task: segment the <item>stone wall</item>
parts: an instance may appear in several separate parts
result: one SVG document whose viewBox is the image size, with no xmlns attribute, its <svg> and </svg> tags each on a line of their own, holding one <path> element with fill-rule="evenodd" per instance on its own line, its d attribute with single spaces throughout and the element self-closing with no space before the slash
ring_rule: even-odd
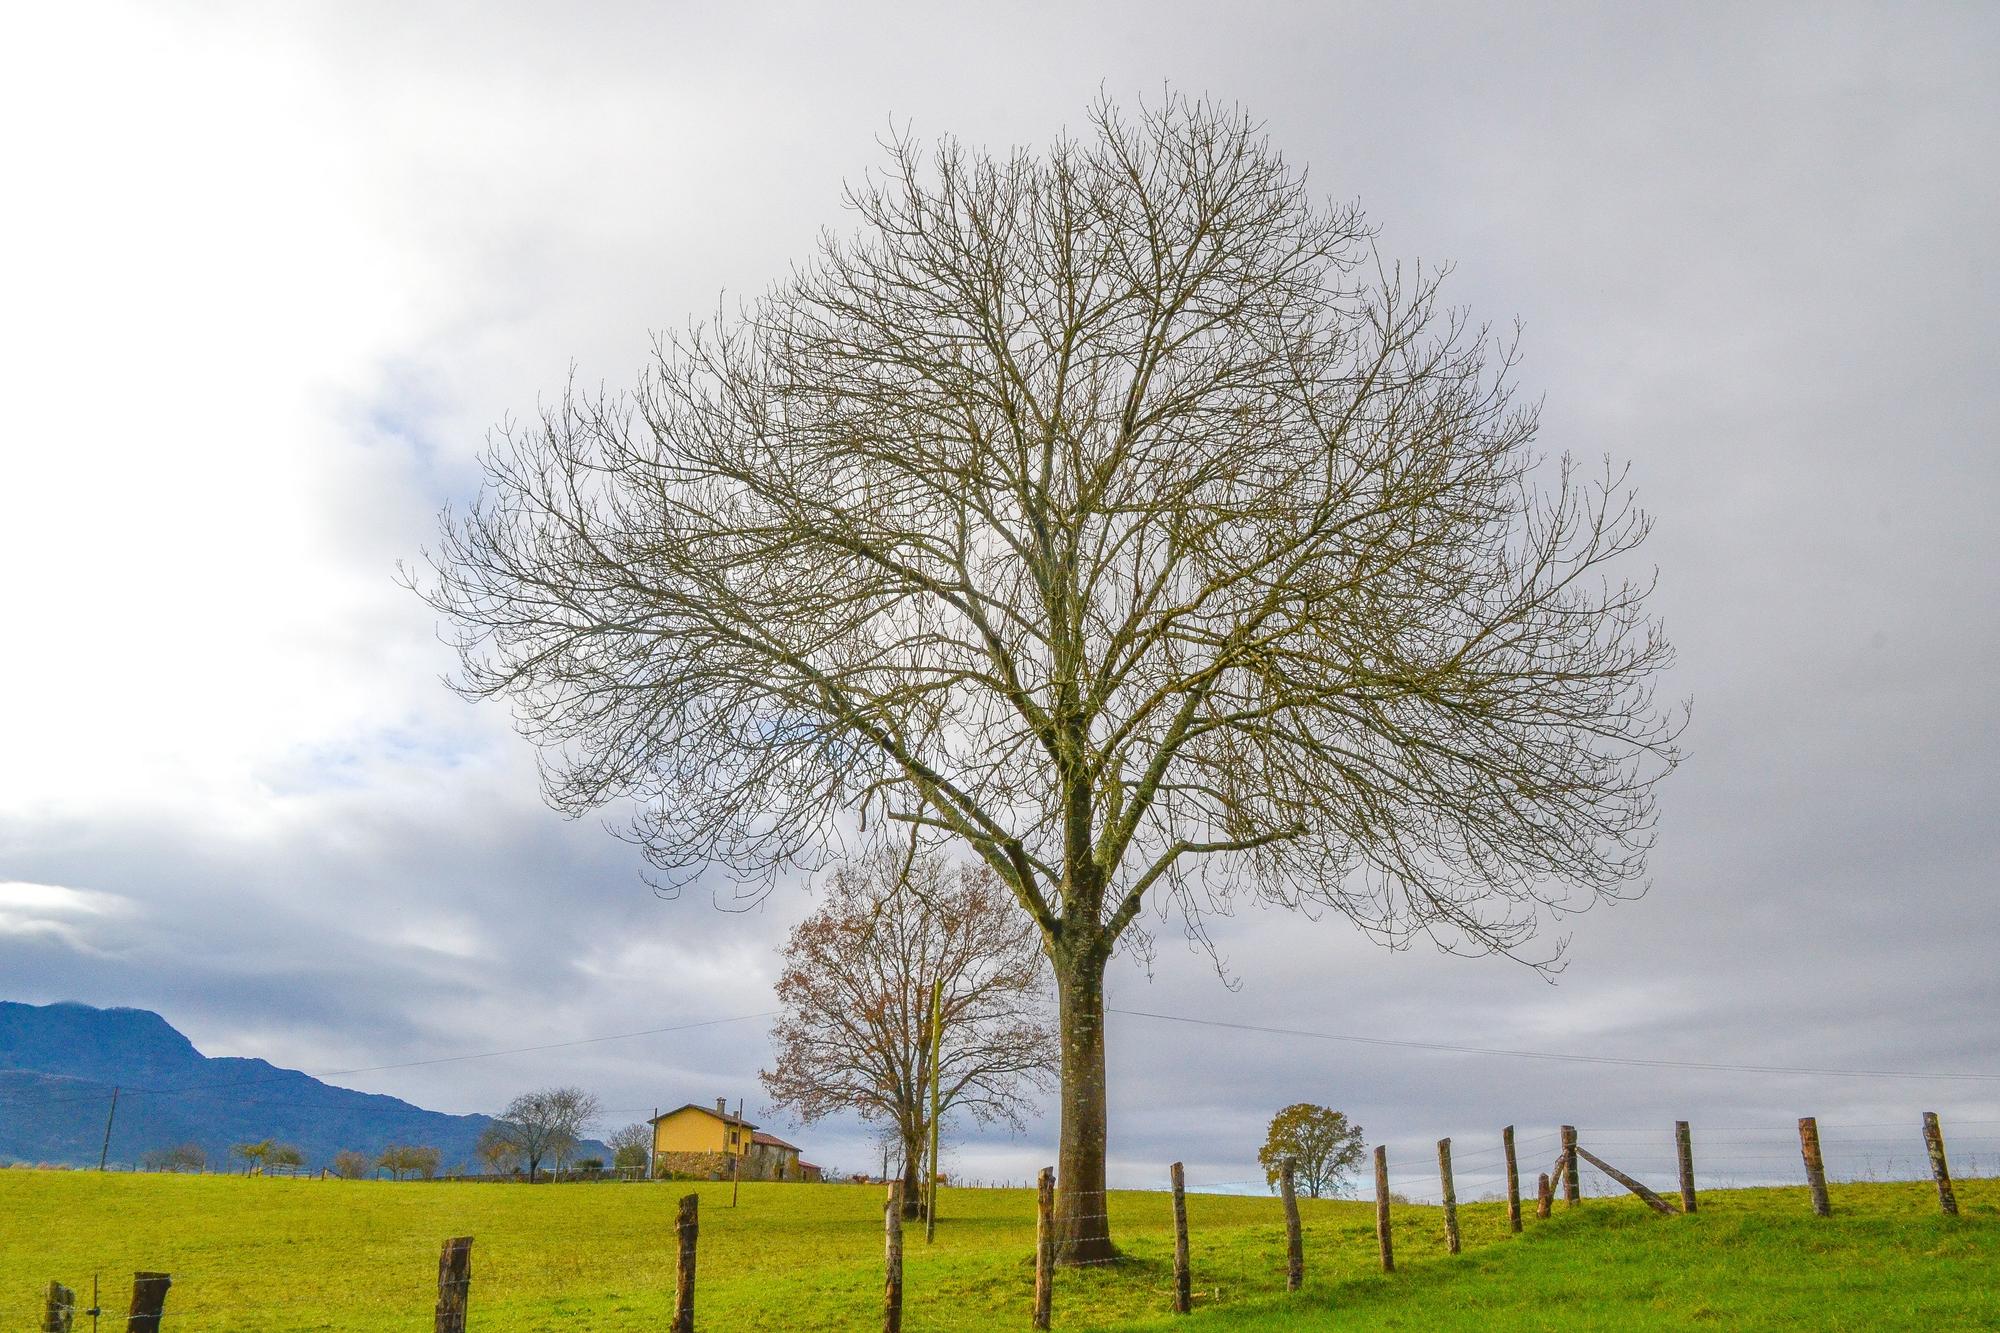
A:
<svg viewBox="0 0 2000 1333">
<path fill-rule="evenodd" d="M 729 1178 L 729 1154 L 718 1151 L 704 1152 L 662 1152 L 655 1154 L 654 1173 L 657 1178 L 675 1177 L 712 1180 L 721 1180 Z"/>
</svg>

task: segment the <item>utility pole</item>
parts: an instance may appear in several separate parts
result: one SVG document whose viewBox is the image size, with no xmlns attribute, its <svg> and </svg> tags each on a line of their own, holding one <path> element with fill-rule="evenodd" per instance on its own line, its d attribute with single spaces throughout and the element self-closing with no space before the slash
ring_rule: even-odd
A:
<svg viewBox="0 0 2000 1333">
<path fill-rule="evenodd" d="M 657 1105 L 653 1110 L 653 1117 L 648 1123 L 649 1137 L 648 1141 L 647 1176 L 649 1181 L 655 1178 L 656 1172 L 656 1162 L 657 1122 L 659 1118 L 659 1111 Z"/>
<path fill-rule="evenodd" d="M 731 1208 L 737 1207 L 741 1165 L 741 1161 L 749 1152 L 751 1143 L 745 1138 L 740 1144 L 743 1152 L 732 1159 L 732 1195 Z M 739 1135 L 747 1133 L 747 1127 L 743 1123 L 743 1099 L 739 1097 L 736 1118 Z"/>
<path fill-rule="evenodd" d="M 942 1026 L 942 977 L 933 983 L 931 1022 L 930 1079 L 929 1175 L 925 1188 L 925 1238 L 927 1244 L 934 1241 L 938 1191 L 939 1119 L 940 1097 L 939 1076 Z"/>
<path fill-rule="evenodd" d="M 100 1172 L 105 1171 L 108 1158 L 108 1151 L 120 1088 L 114 1085 L 100 1158 Z"/>
</svg>

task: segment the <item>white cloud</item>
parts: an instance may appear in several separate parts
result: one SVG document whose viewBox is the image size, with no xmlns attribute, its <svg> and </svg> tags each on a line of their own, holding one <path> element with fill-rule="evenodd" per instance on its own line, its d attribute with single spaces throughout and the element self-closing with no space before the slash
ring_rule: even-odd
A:
<svg viewBox="0 0 2000 1333">
<path fill-rule="evenodd" d="M 92 935 L 92 926 L 105 919 L 129 915 L 134 908 L 130 900 L 115 894 L 56 885 L 0 880 L 0 936 L 41 937 L 60 941 L 74 950 L 96 953 L 102 952 Z"/>
</svg>

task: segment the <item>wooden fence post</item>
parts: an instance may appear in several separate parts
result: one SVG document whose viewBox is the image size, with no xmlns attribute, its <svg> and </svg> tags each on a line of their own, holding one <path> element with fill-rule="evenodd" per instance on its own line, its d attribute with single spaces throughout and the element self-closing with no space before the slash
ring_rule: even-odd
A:
<svg viewBox="0 0 2000 1333">
<path fill-rule="evenodd" d="M 1959 1212 L 1949 1174 L 1948 1165 L 1938 1117 L 1935 1113 L 1926 1111 L 1922 1115 L 1923 1133 L 1932 1170 L 1937 1186 L 1941 1211 L 1944 1215 L 1956 1217 Z"/>
<path fill-rule="evenodd" d="M 1566 1207 L 1576 1207 L 1580 1199 L 1579 1164 L 1576 1152 L 1577 1134 L 1575 1127 L 1565 1125 L 1561 1127 L 1562 1163 L 1562 1186 Z"/>
<path fill-rule="evenodd" d="M 1697 1210 L 1697 1203 L 1691 1145 L 1691 1134 L 1689 1122 L 1683 1120 L 1675 1122 L 1675 1132 L 1680 1189 L 1684 1214 L 1694 1214 Z"/>
<path fill-rule="evenodd" d="M 1299 1291 L 1303 1280 L 1303 1256 L 1302 1233 L 1295 1186 L 1295 1162 L 1288 1157 L 1282 1162 L 1281 1189 L 1287 1232 L 1287 1291 Z"/>
<path fill-rule="evenodd" d="M 1825 1178 L 1823 1161 L 1815 1117 L 1799 1118 L 1798 1125 L 1802 1154 L 1811 1194 L 1813 1212 L 1820 1217 L 1830 1216 L 1830 1203 Z"/>
<path fill-rule="evenodd" d="M 164 1312 L 164 1301 L 172 1280 L 169 1274 L 144 1271 L 135 1273 L 127 1324 L 127 1333 L 158 1333 Z"/>
<path fill-rule="evenodd" d="M 1522 1212 L 1516 1154 L 1514 1126 L 1510 1125 L 1503 1128 L 1503 1142 L 1507 1188 L 1509 1224 L 1511 1233 L 1520 1233 L 1522 1229 Z"/>
<path fill-rule="evenodd" d="M 470 1254 L 473 1238 L 466 1236 L 448 1239 L 443 1243 L 438 1266 L 438 1290 L 434 1318 L 434 1333 L 465 1333 L 468 1318 L 470 1271 Z"/>
<path fill-rule="evenodd" d="M 1538 1177 L 1538 1185 L 1536 1215 L 1539 1221 L 1551 1218 L 1553 1193 L 1552 1181 L 1549 1173 L 1540 1173 Z"/>
<path fill-rule="evenodd" d="M 1043 1167 L 1038 1176 L 1035 1285 L 1034 1300 L 1033 1329 L 1046 1330 L 1050 1329 L 1055 1237 L 1053 1224 L 1054 1182 L 1052 1168 Z"/>
<path fill-rule="evenodd" d="M 1441 1184 L 1442 1209 L 1448 1253 L 1455 1255 L 1461 1253 L 1461 1241 L 1457 1214 L 1455 1189 L 1451 1167 L 1450 1138 L 1438 1140 L 1438 1156 Z"/>
<path fill-rule="evenodd" d="M 1386 1146 L 1376 1146 L 1374 1154 L 1374 1161 L 1377 1204 L 1377 1226 L 1381 1265 L 1384 1273 L 1392 1273 L 1394 1268 L 1386 1153 Z"/>
<path fill-rule="evenodd" d="M 670 1333 L 693 1333 L 695 1321 L 695 1284 L 698 1247 L 698 1216 L 699 1194 L 691 1193 L 679 1199 L 676 1223 L 678 1250 L 675 1311 Z"/>
<path fill-rule="evenodd" d="M 885 1205 L 885 1252 L 884 1333 L 900 1333 L 903 1289 L 903 1242 L 902 1238 L 903 1184 L 900 1180 L 889 1183 Z"/>
<path fill-rule="evenodd" d="M 71 1333 L 75 1302 L 74 1291 L 58 1282 L 51 1281 L 47 1289 L 44 1314 L 40 1328 L 43 1333 Z"/>
<path fill-rule="evenodd" d="M 1184 1184 L 1184 1168 L 1182 1162 L 1173 1162 L 1170 1167 L 1173 1222 L 1175 1231 L 1173 1311 L 1177 1314 L 1188 1314 L 1191 1308 L 1191 1278 Z"/>
</svg>

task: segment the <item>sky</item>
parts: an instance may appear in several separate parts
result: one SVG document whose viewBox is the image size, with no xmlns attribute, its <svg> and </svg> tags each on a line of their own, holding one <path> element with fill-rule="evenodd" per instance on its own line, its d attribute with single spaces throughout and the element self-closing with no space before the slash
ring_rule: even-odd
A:
<svg viewBox="0 0 2000 1333">
<path fill-rule="evenodd" d="M 1164 922 L 1152 963 L 1113 962 L 1113 1008 L 1377 1039 L 1700 1064 L 1987 1074 L 1987 1079 L 1866 1078 L 1539 1060 L 1263 1034 L 1113 1014 L 1110 1025 L 1112 1183 L 1155 1186 L 1179 1159 L 1196 1187 L 1252 1183 L 1264 1122 L 1295 1100 L 1345 1109 L 1420 1196 L 1434 1139 L 1454 1135 L 1477 1195 L 1504 1123 L 1537 1143 L 1568 1122 L 1651 1169 L 1685 1118 L 1717 1170 L 1785 1177 L 1795 1117 L 1819 1116 L 1835 1172 L 1916 1150 L 1918 1112 L 1938 1110 L 1959 1151 L 2000 1153 L 1993 809 L 2000 777 L 1999 374 L 2000 12 L 1976 6 L 1256 5 L 960 6 L 200 4 L 39 6 L 14 18 L 0 61 L 0 160 L 10 196 L 0 227 L 0 998 L 155 1008 L 210 1054 L 252 1055 L 313 1072 L 389 1065 L 727 1018 L 698 1030 L 340 1077 L 444 1111 L 493 1110 L 524 1088 L 574 1081 L 604 1098 L 607 1129 L 660 1107 L 737 1096 L 821 1163 L 862 1169 L 876 1152 L 863 1127 L 766 1116 L 757 1084 L 782 937 L 814 904 L 803 878 L 742 913 L 700 890 L 661 900 L 603 821 L 549 812 L 505 707 L 459 701 L 433 616 L 394 576 L 432 540 L 440 507 L 472 497 L 485 432 L 578 379 L 629 386 L 652 338 L 784 276 L 897 127 L 998 147 L 1047 144 L 1101 91 L 1128 104 L 1166 88 L 1244 104 L 1327 197 L 1360 200 L 1390 256 L 1456 265 L 1449 296 L 1482 319 L 1523 324 L 1522 391 L 1543 401 L 1542 448 L 1626 460 L 1655 527 L 1656 610 L 1680 654 L 1663 694 L 1694 701 L 1685 762 L 1661 790 L 1661 836 L 1646 897 L 1565 920 L 1570 966 L 1553 982 L 1509 961 L 1381 951 L 1338 923 L 1249 909 L 1215 928 L 1229 980 Z M 1054 1104 L 1020 1132 L 961 1133 L 946 1164 L 973 1178 L 1025 1179 L 1054 1156 Z"/>
</svg>

